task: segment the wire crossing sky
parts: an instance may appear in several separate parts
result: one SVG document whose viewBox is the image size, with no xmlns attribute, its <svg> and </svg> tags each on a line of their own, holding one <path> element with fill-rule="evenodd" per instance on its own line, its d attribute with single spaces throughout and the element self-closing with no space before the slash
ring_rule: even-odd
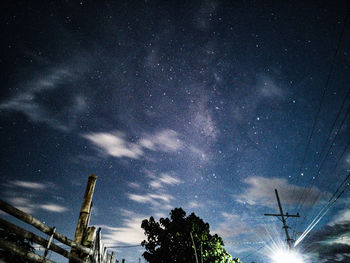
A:
<svg viewBox="0 0 350 263">
<path fill-rule="evenodd" d="M 287 224 L 294 239 L 306 237 L 297 247 L 308 257 L 309 262 L 350 262 L 350 221 L 348 177 L 350 168 L 349 129 L 350 38 L 349 1 L 306 1 L 148 1 L 49 1 L 44 4 L 31 1 L 2 1 L 1 6 L 1 56 L 0 131 L 2 155 L 0 159 L 1 199 L 35 216 L 68 237 L 73 237 L 88 176 L 93 173 L 98 176 L 94 195 L 93 212 L 90 224 L 101 227 L 104 245 L 114 248 L 118 259 L 126 258 L 126 262 L 138 262 L 144 250 L 139 245 L 145 236 L 141 228 L 142 220 L 153 216 L 157 219 L 168 216 L 172 208 L 181 207 L 189 214 L 193 212 L 210 224 L 211 232 L 223 237 L 227 251 L 234 257 L 244 258 L 244 262 L 270 262 L 266 255 L 275 244 L 286 243 L 282 225 L 278 218 L 266 218 L 263 213 L 279 213 L 273 189 L 278 191 L 284 211 L 290 214 L 300 213 L 300 219 L 288 218 Z M 341 193 L 341 197 L 328 208 L 328 204 Z M 60 263 L 65 260 L 51 256 Z"/>
</svg>

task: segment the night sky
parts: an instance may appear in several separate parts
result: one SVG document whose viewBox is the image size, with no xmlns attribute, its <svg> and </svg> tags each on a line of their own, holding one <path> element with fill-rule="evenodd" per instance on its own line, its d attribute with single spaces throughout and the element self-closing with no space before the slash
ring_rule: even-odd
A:
<svg viewBox="0 0 350 263">
<path fill-rule="evenodd" d="M 156 218 L 167 216 L 172 208 L 181 207 L 189 214 L 193 212 L 210 224 L 211 232 L 219 234 L 224 240 L 226 250 L 234 257 L 240 257 L 245 262 L 270 262 L 267 257 L 271 243 L 285 240 L 281 221 L 274 217 L 265 217 L 263 213 L 279 213 L 274 190 L 278 189 L 284 210 L 291 214 L 300 213 L 301 217 L 287 219 L 291 234 L 295 239 L 302 233 L 340 185 L 350 171 L 349 127 L 350 39 L 349 20 L 345 23 L 349 6 L 348 1 L 142 1 L 1 1 L 1 54 L 0 133 L 1 141 L 0 178 L 1 191 L 0 198 L 33 215 L 66 236 L 73 238 L 87 179 L 91 173 L 98 175 L 94 196 L 94 206 L 90 225 L 101 226 L 104 243 L 109 246 L 138 245 L 145 237 L 140 226 L 142 220 L 152 215 Z M 309 256 L 309 262 L 350 262 L 350 193 L 347 189 L 298 248 Z M 119 260 L 126 258 L 128 262 L 137 262 L 143 252 L 143 247 L 114 248 Z"/>
</svg>

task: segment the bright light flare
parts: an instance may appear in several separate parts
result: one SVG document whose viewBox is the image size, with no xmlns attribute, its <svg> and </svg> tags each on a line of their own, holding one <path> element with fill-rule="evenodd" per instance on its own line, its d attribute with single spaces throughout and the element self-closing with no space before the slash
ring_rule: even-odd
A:
<svg viewBox="0 0 350 263">
<path fill-rule="evenodd" d="M 272 263 L 304 263 L 302 256 L 297 252 L 292 250 L 286 249 L 278 249 L 269 257 L 272 259 Z"/>
</svg>

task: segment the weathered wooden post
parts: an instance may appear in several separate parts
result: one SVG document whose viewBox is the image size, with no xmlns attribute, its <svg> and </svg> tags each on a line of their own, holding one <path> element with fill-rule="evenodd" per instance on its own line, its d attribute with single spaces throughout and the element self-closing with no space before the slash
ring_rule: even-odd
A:
<svg viewBox="0 0 350 263">
<path fill-rule="evenodd" d="M 83 238 L 88 226 L 91 211 L 92 203 L 92 198 L 96 181 L 97 180 L 97 176 L 93 174 L 91 174 L 88 179 L 88 180 L 83 200 L 77 225 L 75 234 L 74 239 L 74 241 L 78 244 L 82 244 Z M 74 248 L 70 251 L 74 254 L 76 254 L 76 252 Z"/>
</svg>

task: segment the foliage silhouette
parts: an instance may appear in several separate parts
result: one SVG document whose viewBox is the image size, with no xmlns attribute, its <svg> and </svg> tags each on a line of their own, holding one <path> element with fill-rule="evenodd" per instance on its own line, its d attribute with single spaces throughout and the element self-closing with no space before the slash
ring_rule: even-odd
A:
<svg viewBox="0 0 350 263">
<path fill-rule="evenodd" d="M 142 245 L 147 250 L 142 254 L 146 261 L 152 263 L 167 263 L 171 262 L 192 263 L 206 263 L 238 263 L 242 262 L 238 258 L 233 259 L 226 251 L 221 237 L 216 234 L 210 235 L 209 225 L 193 213 L 186 217 L 185 211 L 181 208 L 175 208 L 170 213 L 170 218 L 160 218 L 159 222 L 156 222 L 153 217 L 143 220 L 141 226 L 144 230 L 147 240 L 142 241 Z M 193 240 L 190 238 L 192 233 Z"/>
</svg>

